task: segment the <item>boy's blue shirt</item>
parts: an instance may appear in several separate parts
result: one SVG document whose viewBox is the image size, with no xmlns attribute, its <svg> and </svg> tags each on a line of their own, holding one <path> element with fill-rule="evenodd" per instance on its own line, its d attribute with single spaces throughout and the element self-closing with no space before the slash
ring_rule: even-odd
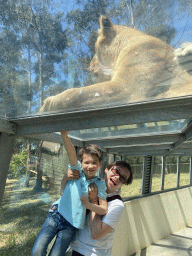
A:
<svg viewBox="0 0 192 256">
<path fill-rule="evenodd" d="M 54 203 L 54 204 L 58 204 L 58 210 L 59 212 L 70 224 L 79 229 L 81 229 L 84 227 L 86 214 L 86 210 L 85 206 L 82 205 L 80 199 L 84 193 L 87 197 L 88 195 L 88 186 L 90 183 L 94 183 L 97 185 L 98 191 L 98 197 L 103 198 L 101 199 L 106 199 L 107 195 L 106 190 L 107 188 L 105 182 L 101 180 L 100 176 L 96 176 L 90 180 L 86 180 L 86 178 L 82 169 L 81 163 L 79 161 L 78 164 L 71 167 L 69 164 L 69 168 L 73 170 L 78 170 L 80 174 L 80 178 L 78 180 L 74 180 L 68 181 L 64 190 L 63 194 L 60 199 L 55 202 Z"/>
</svg>

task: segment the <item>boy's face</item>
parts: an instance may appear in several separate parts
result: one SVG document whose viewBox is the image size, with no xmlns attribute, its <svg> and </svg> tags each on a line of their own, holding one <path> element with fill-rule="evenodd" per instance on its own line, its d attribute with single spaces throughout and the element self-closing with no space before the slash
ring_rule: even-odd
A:
<svg viewBox="0 0 192 256">
<path fill-rule="evenodd" d="M 98 157 L 90 154 L 83 154 L 82 167 L 85 175 L 87 179 L 90 179 L 94 177 L 101 166 L 101 161 L 99 161 Z"/>
<path fill-rule="evenodd" d="M 116 191 L 116 190 L 120 188 L 124 185 L 120 180 L 120 176 L 117 174 L 113 174 L 115 173 L 111 170 L 112 168 L 110 169 L 105 169 L 105 180 L 107 188 L 107 193 L 112 193 Z M 121 176 L 127 180 L 130 176 L 130 171 L 125 167 L 119 167 L 118 169 Z"/>
</svg>

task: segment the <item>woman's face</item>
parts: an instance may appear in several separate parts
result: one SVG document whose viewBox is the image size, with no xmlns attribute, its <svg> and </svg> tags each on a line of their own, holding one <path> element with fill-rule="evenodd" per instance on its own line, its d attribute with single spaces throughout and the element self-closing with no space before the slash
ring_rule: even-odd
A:
<svg viewBox="0 0 192 256">
<path fill-rule="evenodd" d="M 105 180 L 107 188 L 107 193 L 111 193 L 116 191 L 117 189 L 121 188 L 124 184 L 121 182 L 122 178 L 126 180 L 128 180 L 128 179 L 130 175 L 130 171 L 125 167 L 118 166 L 118 173 L 116 173 L 113 171 L 113 167 L 112 167 L 109 169 L 106 168 L 105 171 Z"/>
</svg>

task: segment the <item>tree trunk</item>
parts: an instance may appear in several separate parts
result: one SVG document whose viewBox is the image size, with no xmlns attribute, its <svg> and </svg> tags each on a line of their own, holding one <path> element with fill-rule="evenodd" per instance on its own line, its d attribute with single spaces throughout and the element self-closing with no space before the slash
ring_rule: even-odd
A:
<svg viewBox="0 0 192 256">
<path fill-rule="evenodd" d="M 28 109 L 29 115 L 31 112 L 31 103 L 32 99 L 31 84 L 31 58 L 30 49 L 28 46 L 28 81 L 29 93 L 28 91 L 29 95 L 29 100 Z"/>
<path fill-rule="evenodd" d="M 39 108 L 41 108 L 43 104 L 43 93 L 42 78 L 42 52 L 40 52 L 39 57 Z"/>
<path fill-rule="evenodd" d="M 130 0 L 131 14 L 131 20 L 132 28 L 135 28 L 134 20 L 133 11 L 133 0 Z"/>
<path fill-rule="evenodd" d="M 42 153 L 42 143 L 43 143 L 42 141 L 39 145 L 39 149 L 38 150 L 39 154 L 38 155 L 38 159 L 36 165 L 37 176 L 36 180 L 36 184 L 34 188 L 34 191 L 37 192 L 42 192 L 44 191 L 42 187 L 42 173 L 43 175 L 41 168 L 40 169 L 40 164 Z"/>
</svg>

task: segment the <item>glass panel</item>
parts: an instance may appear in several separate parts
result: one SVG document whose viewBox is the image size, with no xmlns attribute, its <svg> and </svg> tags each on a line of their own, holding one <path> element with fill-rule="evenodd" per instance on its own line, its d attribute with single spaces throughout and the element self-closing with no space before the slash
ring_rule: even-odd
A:
<svg viewBox="0 0 192 256">
<path fill-rule="evenodd" d="M 50 207 L 56 200 L 60 198 L 59 190 L 62 177 L 67 170 L 68 162 L 68 158 L 64 147 L 56 143 L 45 142 L 27 140 L 22 138 L 16 140 L 13 157 L 11 162 L 1 209 L 0 210 L 1 228 L 0 226 L 1 236 L 1 244 L 0 249 L 3 254 L 10 255 L 30 255 L 34 241 L 44 222 L 48 213 Z M 139 195 L 141 186 L 143 163 L 142 157 L 129 157 L 125 159 L 133 166 L 134 176 L 134 181 L 132 185 L 123 187 L 122 194 L 125 197 L 129 196 Z M 104 163 L 108 159 L 111 163 L 114 159 L 112 153 L 107 156 L 105 154 Z"/>
<path fill-rule="evenodd" d="M 31 255 L 31 251 L 34 241 L 44 222 L 48 214 L 50 206 L 60 197 L 59 193 L 60 183 L 68 164 L 68 158 L 63 147 L 55 143 L 43 143 L 18 139 L 16 143 L 13 156 L 11 161 L 2 204 L 0 211 L 1 227 L 1 246 L 0 250 L 3 255 Z"/>
<path fill-rule="evenodd" d="M 138 157 L 132 156 L 134 157 L 124 157 L 124 161 L 128 162 L 131 166 L 133 171 L 133 181 L 131 185 L 124 185 L 121 189 L 121 196 L 125 198 L 130 197 L 141 195 L 142 182 L 143 164 L 143 157 Z"/>
<path fill-rule="evenodd" d="M 155 158 L 154 156 L 153 165 L 153 170 L 152 183 L 151 192 L 160 191 L 161 189 L 161 179 L 162 163 L 162 157 L 160 156 L 156 156 Z"/>
<path fill-rule="evenodd" d="M 31 1 L 25 0 L 12 0 L 8 1 L 1 1 L 0 28 L 0 117 L 13 117 L 26 116 L 42 113 L 64 112 L 123 105 L 139 102 L 145 102 L 183 96 L 192 95 L 191 62 L 191 29 L 192 5 L 191 1 L 180 0 L 176 1 L 131 1 L 121 0 L 83 1 L 49 0 L 35 0 Z"/>
<path fill-rule="evenodd" d="M 164 188 L 165 189 L 174 188 L 176 187 L 177 173 L 177 157 L 169 156 L 170 157 L 166 157 L 165 175 Z"/>
<path fill-rule="evenodd" d="M 74 131 L 70 131 L 70 135 L 75 138 L 84 140 L 85 141 L 97 139 L 105 139 L 107 138 L 112 139 L 120 137 L 130 137 L 135 135 L 142 136 L 149 135 L 166 134 L 179 133 L 186 127 L 190 120 L 186 120 L 182 119 L 180 120 L 167 121 L 155 122 L 145 123 L 139 124 L 125 125 L 108 127 L 89 129 L 80 130 Z"/>
<path fill-rule="evenodd" d="M 180 186 L 189 185 L 189 171 L 190 161 L 190 157 L 187 156 L 183 157 L 185 156 L 181 157 L 180 172 Z"/>
<path fill-rule="evenodd" d="M 167 189 L 174 188 L 176 187 L 177 173 L 177 157 L 173 156 L 169 156 L 164 159 L 166 159 L 165 168 L 164 188 L 164 190 Z M 162 161 L 162 157 L 158 156 L 154 158 L 153 172 L 152 185 L 152 192 L 159 191 L 161 190 L 161 179 Z M 181 157 L 180 168 L 180 186 L 189 185 L 189 171 L 190 157 L 186 156 L 182 156 L 184 157 Z"/>
<path fill-rule="evenodd" d="M 115 161 L 120 161 L 121 160 L 121 156 L 119 155 L 115 155 Z"/>
<path fill-rule="evenodd" d="M 112 154 L 108 154 L 108 164 L 109 164 L 115 160 L 114 157 L 114 155 Z"/>
</svg>

